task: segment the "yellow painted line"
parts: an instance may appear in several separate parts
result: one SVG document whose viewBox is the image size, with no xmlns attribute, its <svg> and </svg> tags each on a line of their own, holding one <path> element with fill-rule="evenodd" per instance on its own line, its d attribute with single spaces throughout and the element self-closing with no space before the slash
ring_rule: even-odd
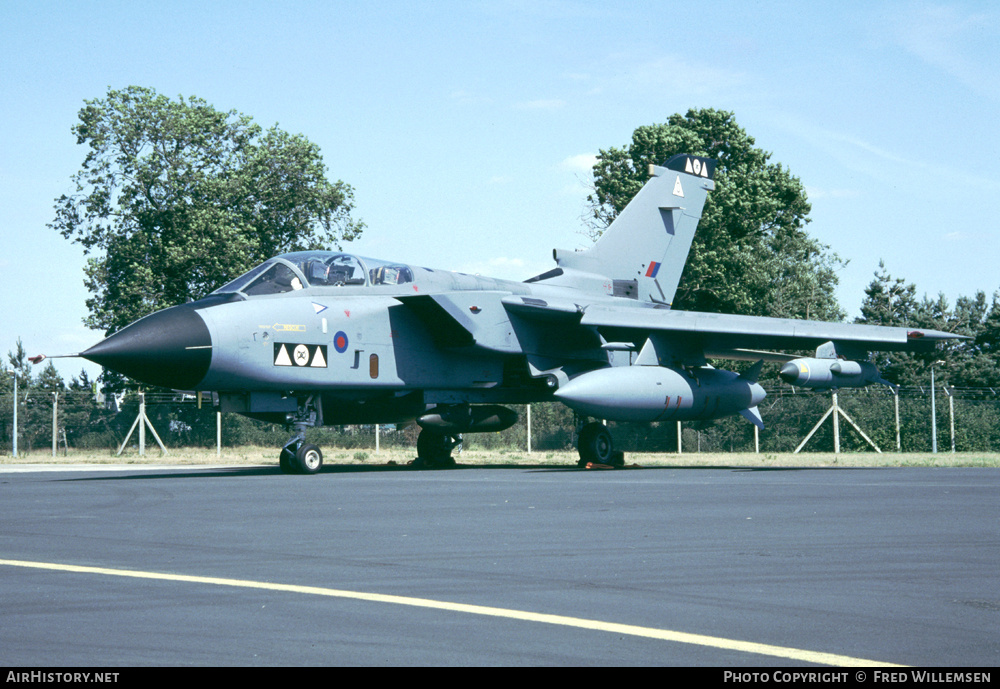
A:
<svg viewBox="0 0 1000 689">
<path fill-rule="evenodd" d="M 892 664 L 847 656 L 675 631 L 662 629 L 565 616 L 420 598 L 247 580 L 118 569 L 29 561 L 0 559 L 0 565 L 66 572 L 236 587 L 295 593 L 401 605 L 578 628 L 604 632 L 776 657 L 832 666 L 867 667 L 877 666 L 900 667 Z"/>
</svg>

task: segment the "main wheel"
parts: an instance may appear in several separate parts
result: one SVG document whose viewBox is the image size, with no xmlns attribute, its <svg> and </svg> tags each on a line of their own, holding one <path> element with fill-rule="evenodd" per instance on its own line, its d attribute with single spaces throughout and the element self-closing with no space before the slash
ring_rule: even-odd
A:
<svg viewBox="0 0 1000 689">
<path fill-rule="evenodd" d="M 318 446 L 311 444 L 302 444 L 295 453 L 295 460 L 292 464 L 297 473 L 306 474 L 314 474 L 318 472 L 322 465 L 322 452 Z"/>
<path fill-rule="evenodd" d="M 450 437 L 424 429 L 420 432 L 417 442 L 417 449 L 418 459 L 423 467 L 435 468 L 452 467 L 455 463 L 451 455 L 451 451 L 455 444 Z"/>
<path fill-rule="evenodd" d="M 601 423 L 593 422 L 586 425 L 581 431 L 578 439 L 579 465 L 584 466 L 589 463 L 611 464 L 614 453 L 612 437 L 607 428 Z"/>
</svg>

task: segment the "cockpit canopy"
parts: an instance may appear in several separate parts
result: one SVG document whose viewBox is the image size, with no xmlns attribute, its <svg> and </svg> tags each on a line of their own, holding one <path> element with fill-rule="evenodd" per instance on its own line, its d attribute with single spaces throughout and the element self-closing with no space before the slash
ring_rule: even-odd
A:
<svg viewBox="0 0 1000 689">
<path fill-rule="evenodd" d="M 289 253 L 272 258 L 216 290 L 212 294 L 240 292 L 248 296 L 275 294 L 313 287 L 335 287 L 406 284 L 413 281 L 413 272 L 409 266 L 337 252 L 323 251 L 302 251 Z"/>
</svg>

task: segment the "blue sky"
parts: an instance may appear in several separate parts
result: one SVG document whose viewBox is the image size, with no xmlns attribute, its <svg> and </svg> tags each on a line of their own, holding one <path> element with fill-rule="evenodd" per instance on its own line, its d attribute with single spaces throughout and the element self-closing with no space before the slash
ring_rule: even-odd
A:
<svg viewBox="0 0 1000 689">
<path fill-rule="evenodd" d="M 363 238 L 348 248 L 365 255 L 521 280 L 551 267 L 551 249 L 581 247 L 589 164 L 599 149 L 627 145 L 634 129 L 701 106 L 730 110 L 761 147 L 803 181 L 812 203 L 810 233 L 850 263 L 840 274 L 839 301 L 853 319 L 881 258 L 892 274 L 917 284 L 918 294 L 956 296 L 1000 290 L 1000 235 L 995 221 L 1000 191 L 1000 48 L 1000 8 L 990 2 L 705 2 L 701 3 L 544 1 L 432 2 L 0 1 L 0 318 L 3 356 L 21 336 L 29 354 L 78 352 L 102 338 L 81 324 L 86 313 L 82 250 L 50 229 L 54 198 L 72 191 L 70 179 L 85 157 L 70 131 L 83 102 L 134 83 L 170 96 L 197 95 L 221 110 L 237 109 L 266 127 L 277 124 L 320 145 L 331 177 L 355 187 L 357 216 L 368 225 Z M 56 362 L 66 378 L 80 370 L 80 359 Z"/>
</svg>

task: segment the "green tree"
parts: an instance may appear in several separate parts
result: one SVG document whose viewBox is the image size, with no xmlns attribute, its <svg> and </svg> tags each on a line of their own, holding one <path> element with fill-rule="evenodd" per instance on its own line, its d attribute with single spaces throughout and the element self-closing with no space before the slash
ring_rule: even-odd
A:
<svg viewBox="0 0 1000 689">
<path fill-rule="evenodd" d="M 943 294 L 933 299 L 926 296 L 918 302 L 915 285 L 891 275 L 881 261 L 878 270 L 867 288 L 857 323 L 911 328 L 915 330 L 933 329 L 965 335 L 968 339 L 942 343 L 934 352 L 914 354 L 898 352 L 874 352 L 874 361 L 886 379 L 903 386 L 924 385 L 929 381 L 929 367 L 937 361 L 936 376 L 940 382 L 961 387 L 1000 387 L 1000 294 L 993 294 L 992 303 L 988 303 L 985 293 L 980 291 L 973 297 L 959 296 L 953 309 Z"/>
<path fill-rule="evenodd" d="M 24 406 L 28 389 L 32 383 L 31 366 L 21 340 L 18 337 L 14 350 L 9 350 L 6 360 L 0 359 L 0 431 L 2 435 L 3 451 L 13 447 L 13 427 L 14 405 L 17 405 L 19 419 L 18 428 L 23 427 L 23 420 Z M 18 395 L 16 401 L 13 397 L 15 382 L 15 375 Z"/>
<path fill-rule="evenodd" d="M 861 308 L 861 316 L 855 319 L 856 323 L 874 325 L 902 327 L 915 327 L 919 304 L 916 297 L 916 288 L 914 284 L 907 284 L 903 278 L 895 278 L 888 272 L 883 261 L 879 261 L 879 268 L 872 281 L 865 290 L 865 296 Z M 875 352 L 873 356 L 873 361 L 886 380 L 901 385 L 919 384 L 925 374 L 926 363 L 912 354 L 901 352 Z"/>
<path fill-rule="evenodd" d="M 991 357 L 996 364 L 1000 366 L 1000 293 L 994 292 L 991 307 L 984 320 L 981 329 L 976 338 L 976 346 L 985 354 Z"/>
<path fill-rule="evenodd" d="M 856 319 L 856 323 L 904 327 L 911 324 L 917 309 L 916 288 L 914 284 L 906 284 L 904 279 L 891 277 L 883 261 L 879 261 L 879 269 L 873 280 L 865 290 L 865 298 L 862 304 L 860 317 Z"/>
<path fill-rule="evenodd" d="M 11 373 L 16 374 L 17 396 L 16 402 L 18 421 L 18 448 L 28 452 L 34 444 L 39 432 L 36 427 L 42 417 L 36 397 L 33 393 L 37 388 L 38 380 L 32 373 L 32 367 L 22 341 L 18 337 L 14 349 L 8 351 L 7 365 L 2 367 L 4 372 L 4 387 L 5 399 L 0 415 L 4 429 L 5 440 L 12 441 L 13 419 L 13 406 L 10 398 L 7 394 L 13 392 L 13 379 Z M 53 366 L 52 371 L 58 377 Z M 52 381 L 47 377 L 47 383 Z"/>
<path fill-rule="evenodd" d="M 41 371 L 33 385 L 33 389 L 49 393 L 58 392 L 64 392 L 66 388 L 65 382 L 55 367 L 53 361 L 49 360 L 45 368 Z"/>
<path fill-rule="evenodd" d="M 52 228 L 83 246 L 88 258 L 85 283 L 93 296 L 87 302 L 91 313 L 84 323 L 110 333 L 152 311 L 200 297 L 274 254 L 293 250 L 334 246 L 359 236 L 364 224 L 351 219 L 353 189 L 341 181 L 329 183 L 319 148 L 303 136 L 289 134 L 275 127 L 265 130 L 237 111 L 220 112 L 198 97 L 170 99 L 147 88 L 131 86 L 123 90 L 110 90 L 104 99 L 86 100 L 73 131 L 79 143 L 89 147 L 81 168 L 73 177 L 75 193 L 57 198 Z"/>
<path fill-rule="evenodd" d="M 67 386 L 67 393 L 60 398 L 60 413 L 66 441 L 70 447 L 103 446 L 102 437 L 95 442 L 88 443 L 88 437 L 106 432 L 108 420 L 114 415 L 97 403 L 95 383 L 90 379 L 85 369 L 81 369 L 79 376 L 73 376 Z"/>
<path fill-rule="evenodd" d="M 32 367 L 21 339 L 22 338 L 18 338 L 14 349 L 8 351 L 7 361 L 9 368 L 5 366 L 3 370 L 9 373 L 13 373 L 17 378 L 17 383 L 19 391 L 25 391 L 33 384 Z"/>
<path fill-rule="evenodd" d="M 943 294 L 933 301 L 925 297 L 918 310 L 918 327 L 934 328 L 966 336 L 968 339 L 945 343 L 935 354 L 938 360 L 945 360 L 942 380 L 948 384 L 963 387 L 1000 387 L 1000 360 L 995 345 L 995 328 L 1000 312 L 1000 295 L 994 294 L 992 304 L 988 305 L 985 293 L 980 291 L 973 297 L 959 296 L 952 310 Z"/>
<path fill-rule="evenodd" d="M 594 168 L 594 192 L 588 197 L 591 213 L 590 226 L 595 240 L 645 183 L 649 163 L 661 164 L 678 152 L 716 158 L 715 191 L 709 195 L 674 302 L 674 308 L 837 321 L 845 317 L 834 296 L 841 260 L 805 232 L 810 206 L 801 182 L 781 165 L 769 162 L 770 154 L 755 146 L 755 141 L 736 122 L 731 112 L 704 109 L 671 116 L 667 123 L 636 128 L 629 147 L 601 150 Z"/>
</svg>

